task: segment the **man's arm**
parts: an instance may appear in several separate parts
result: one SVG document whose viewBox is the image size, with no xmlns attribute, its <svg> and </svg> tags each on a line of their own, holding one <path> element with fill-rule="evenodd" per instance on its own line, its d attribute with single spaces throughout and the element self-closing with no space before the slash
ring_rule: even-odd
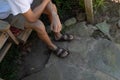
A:
<svg viewBox="0 0 120 80">
<path fill-rule="evenodd" d="M 43 2 L 32 11 L 30 8 L 26 13 L 23 13 L 24 17 L 30 22 L 36 22 L 40 16 L 43 12 L 46 6 L 50 1 L 51 0 L 43 0 Z"/>
</svg>

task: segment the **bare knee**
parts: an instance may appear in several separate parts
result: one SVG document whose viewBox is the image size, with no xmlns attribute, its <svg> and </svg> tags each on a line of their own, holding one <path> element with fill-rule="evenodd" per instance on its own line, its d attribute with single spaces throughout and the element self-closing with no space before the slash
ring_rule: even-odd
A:
<svg viewBox="0 0 120 80">
<path fill-rule="evenodd" d="M 36 31 L 37 33 L 44 34 L 46 32 L 44 24 L 43 25 L 42 21 L 38 20 L 37 22 L 31 24 L 33 25 L 32 29 Z"/>
<path fill-rule="evenodd" d="M 53 4 L 53 8 L 55 12 L 57 12 L 57 8 L 55 4 Z"/>
</svg>

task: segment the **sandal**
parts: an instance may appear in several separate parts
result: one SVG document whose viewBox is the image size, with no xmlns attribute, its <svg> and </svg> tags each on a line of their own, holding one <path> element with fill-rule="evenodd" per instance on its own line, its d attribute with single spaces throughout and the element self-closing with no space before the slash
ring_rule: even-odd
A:
<svg viewBox="0 0 120 80">
<path fill-rule="evenodd" d="M 62 34 L 61 38 L 57 39 L 54 40 L 56 41 L 70 41 L 74 39 L 73 35 L 67 34 Z"/>
<path fill-rule="evenodd" d="M 61 58 L 63 58 L 67 57 L 70 53 L 69 51 L 63 48 L 59 48 L 59 46 L 56 50 L 52 50 L 53 53 L 57 56 Z"/>
</svg>

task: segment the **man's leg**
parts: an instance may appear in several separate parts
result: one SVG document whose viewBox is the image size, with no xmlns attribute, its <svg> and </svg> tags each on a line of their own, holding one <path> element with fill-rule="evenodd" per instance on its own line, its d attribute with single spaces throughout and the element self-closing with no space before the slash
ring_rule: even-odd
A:
<svg viewBox="0 0 120 80">
<path fill-rule="evenodd" d="M 45 27 L 43 23 L 39 20 L 37 22 L 33 23 L 27 23 L 25 24 L 26 28 L 30 28 L 36 31 L 38 35 L 39 38 L 45 43 L 46 43 L 49 48 L 55 50 L 57 48 L 51 41 L 45 29 Z"/>
<path fill-rule="evenodd" d="M 55 5 L 51 2 L 49 3 L 48 4 L 46 8 L 45 7 L 44 13 L 48 15 L 49 18 L 52 25 L 50 26 L 54 28 L 55 28 L 59 27 L 57 28 L 59 29 L 56 33 L 55 29 L 52 29 L 54 33 L 56 39 L 60 39 L 62 36 L 62 34 L 60 32 L 62 28 L 62 26 L 59 16 L 57 12 L 57 9 Z M 66 38 L 70 38 L 67 40 L 72 39 L 74 38 L 72 37 L 74 36 L 70 35 Z"/>
<path fill-rule="evenodd" d="M 53 44 L 48 36 L 48 34 L 46 32 L 44 24 L 39 20 L 37 22 L 33 23 L 27 23 L 25 24 L 25 28 L 30 28 L 36 31 L 38 35 L 39 38 L 46 43 L 46 44 L 49 48 L 50 49 L 52 50 L 54 54 L 55 54 L 59 57 L 63 58 L 67 56 L 69 53 L 69 51 L 62 48 L 60 48 Z"/>
</svg>

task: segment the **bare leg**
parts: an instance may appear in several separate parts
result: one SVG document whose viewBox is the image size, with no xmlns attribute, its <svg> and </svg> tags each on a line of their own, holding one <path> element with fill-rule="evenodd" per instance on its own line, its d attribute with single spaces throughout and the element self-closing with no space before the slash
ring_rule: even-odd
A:
<svg viewBox="0 0 120 80">
<path fill-rule="evenodd" d="M 46 32 L 44 24 L 39 20 L 37 22 L 33 23 L 27 23 L 25 24 L 26 28 L 30 28 L 36 31 L 38 35 L 39 38 L 45 43 L 46 43 L 49 48 L 55 50 L 57 48 L 56 45 L 53 44 L 50 39 L 47 33 Z"/>
<path fill-rule="evenodd" d="M 60 38 L 62 36 L 60 32 L 62 28 L 62 25 L 59 17 L 57 13 L 57 9 L 55 5 L 51 2 L 49 3 L 48 4 L 43 13 L 47 14 L 51 23 L 53 22 L 54 26 L 53 24 L 52 26 L 60 27 L 60 30 L 57 32 L 53 30 L 55 29 L 52 29 L 56 38 Z M 54 24 L 55 23 L 57 24 Z"/>
<path fill-rule="evenodd" d="M 53 44 L 48 36 L 48 35 L 45 30 L 44 24 L 39 20 L 37 22 L 33 23 L 26 23 L 25 25 L 26 27 L 24 28 L 30 28 L 36 31 L 38 35 L 39 38 L 47 44 L 47 45 L 53 52 L 55 54 L 59 57 L 63 58 L 69 55 L 69 51 L 62 48 L 60 48 Z"/>
<path fill-rule="evenodd" d="M 55 5 L 51 2 L 49 3 L 48 4 L 45 9 L 44 12 L 44 13 L 48 15 L 49 18 L 51 23 L 51 28 L 53 29 L 51 29 L 54 33 L 54 35 L 57 41 L 58 40 L 62 37 L 62 34 L 60 32 L 62 28 L 62 25 L 59 17 L 57 13 L 57 9 Z M 72 41 L 73 37 L 72 35 L 71 35 L 69 35 L 69 39 L 71 39 Z"/>
</svg>

